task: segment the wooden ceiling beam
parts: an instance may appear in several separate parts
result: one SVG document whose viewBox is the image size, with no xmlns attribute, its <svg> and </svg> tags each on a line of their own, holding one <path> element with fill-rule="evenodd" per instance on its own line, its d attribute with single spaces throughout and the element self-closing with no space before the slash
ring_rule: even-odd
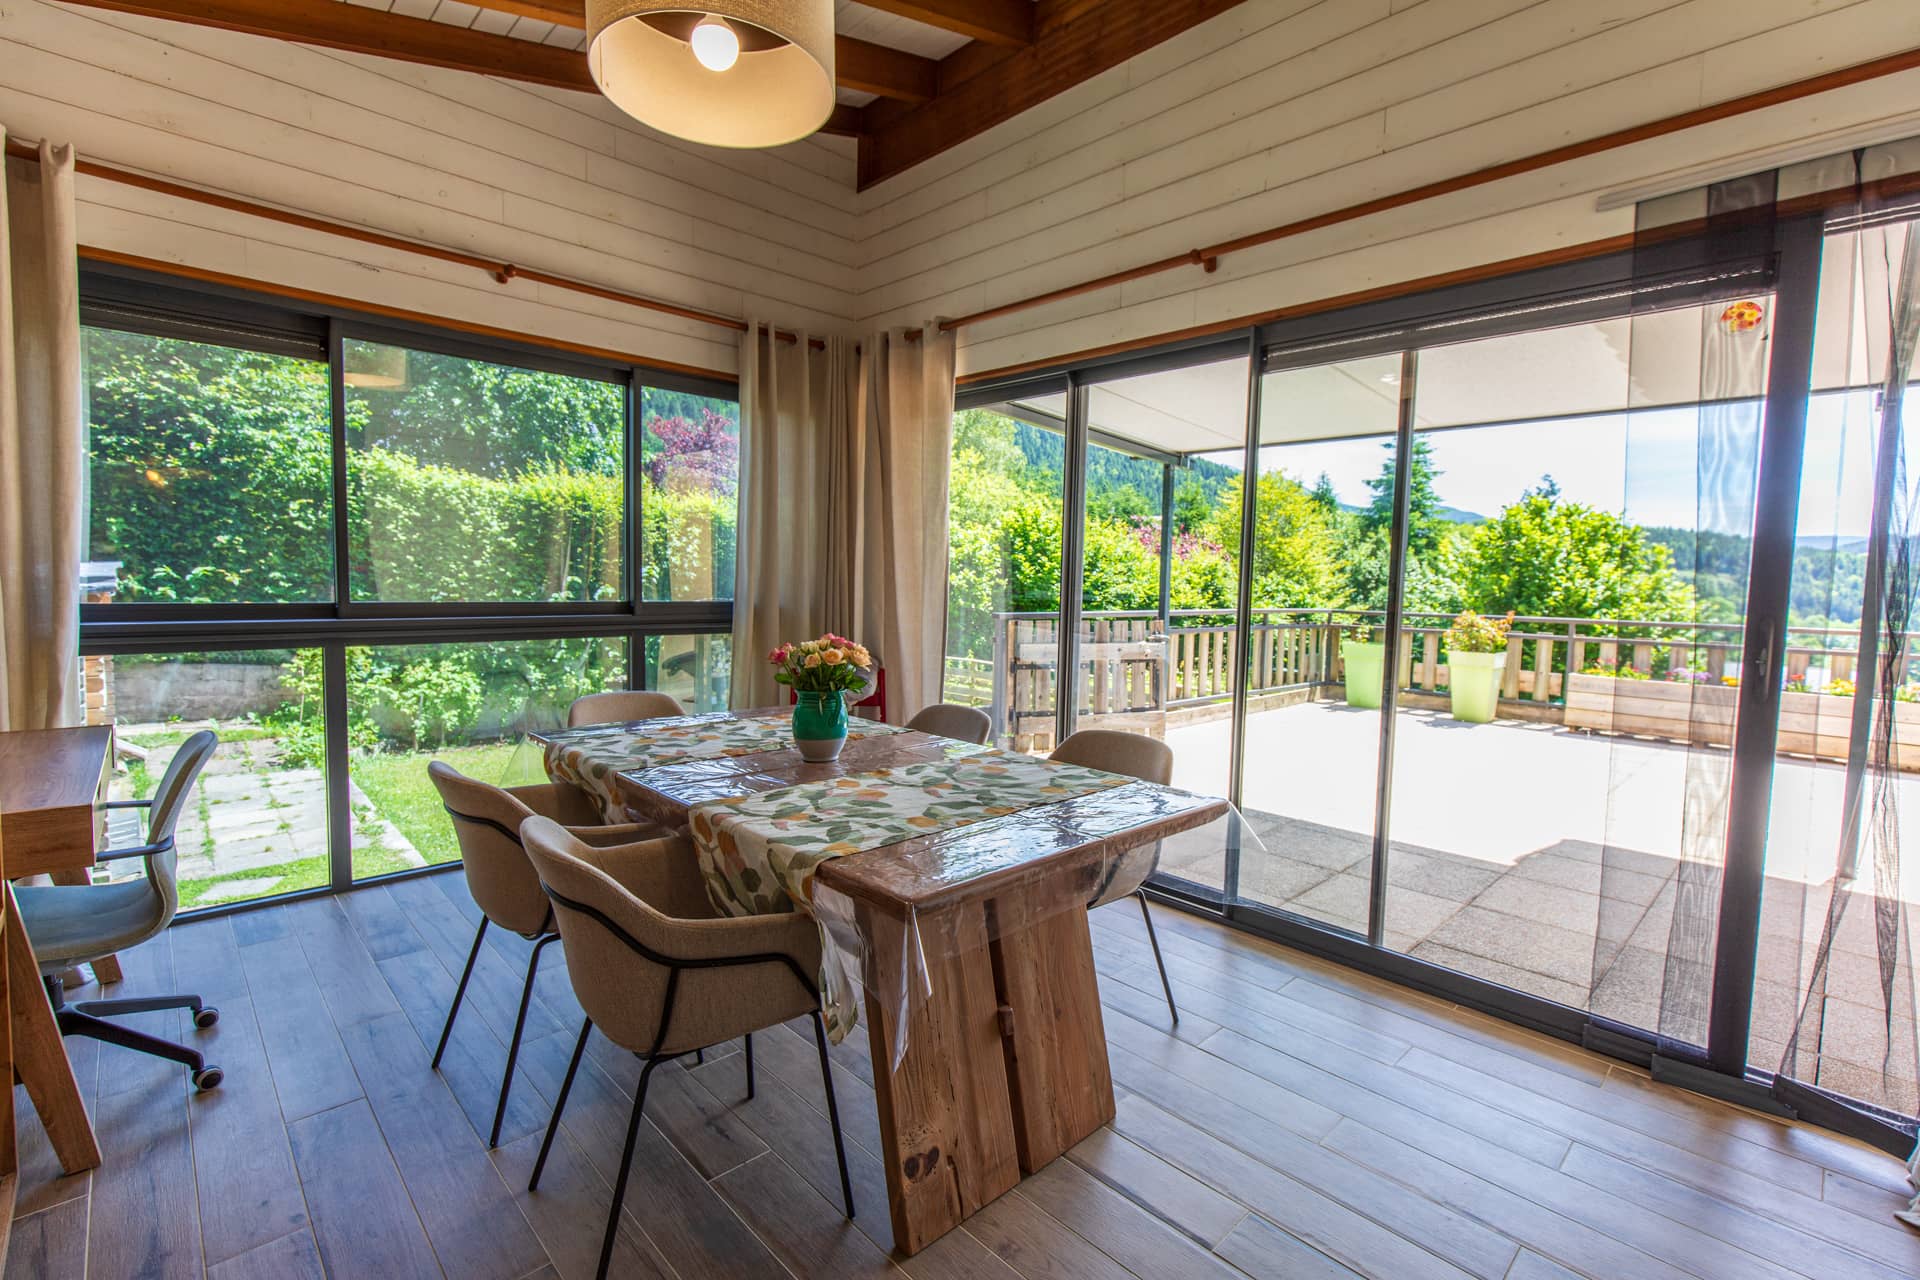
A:
<svg viewBox="0 0 1920 1280">
<path fill-rule="evenodd" d="M 1033 44 L 1014 50 L 983 50 L 976 44 L 965 46 L 943 61 L 937 95 L 917 106 L 875 102 L 864 114 L 866 129 L 860 147 L 859 184 L 862 190 L 897 174 L 1171 38 L 1238 5 L 1243 0 L 1041 0 L 1036 6 L 1036 34 Z M 947 63 L 966 63 L 971 75 L 950 76 Z"/>
<path fill-rule="evenodd" d="M 1017 47 L 1032 43 L 1035 5 L 1029 0 L 856 0 L 865 6 L 994 45 Z"/>
<path fill-rule="evenodd" d="M 818 132 L 825 134 L 858 138 L 864 130 L 864 117 L 861 109 L 847 104 L 837 104 L 828 120 Z"/>
<path fill-rule="evenodd" d="M 844 36 L 835 36 L 835 78 L 839 86 L 909 103 L 925 103 L 938 92 L 939 62 L 884 46 Z"/>
</svg>

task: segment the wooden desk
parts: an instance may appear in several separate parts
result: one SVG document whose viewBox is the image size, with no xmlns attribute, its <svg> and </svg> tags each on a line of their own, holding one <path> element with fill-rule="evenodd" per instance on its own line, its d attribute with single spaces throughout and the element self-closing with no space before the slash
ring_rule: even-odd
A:
<svg viewBox="0 0 1920 1280">
<path fill-rule="evenodd" d="M 823 862 L 813 882 L 851 900 L 869 953 L 867 1021 L 895 1246 L 905 1254 L 917 1252 L 1114 1118 L 1115 1105 L 1085 905 L 1116 875 L 1136 880 L 1150 870 L 1157 841 L 1219 819 L 1229 811 L 1225 802 L 1139 782 Z M 792 748 L 669 764 L 617 774 L 612 783 L 630 818 L 684 828 L 696 803 L 945 758 L 958 744 L 926 734 L 905 732 L 851 740 L 834 763 L 808 764 Z M 923 946 L 931 994 L 909 999 L 905 1025 L 874 991 L 905 990 Z M 778 708 L 737 713 L 745 717 L 789 714 Z"/>
<path fill-rule="evenodd" d="M 99 800 L 103 797 L 111 761 L 112 730 L 105 727 L 0 733 L 0 882 L 5 883 L 4 949 L 14 1072 L 25 1086 L 64 1170 L 71 1174 L 100 1165 L 99 1150 L 9 882 L 16 877 L 44 872 L 66 882 L 84 882 L 95 857 Z M 3 1137 L 11 1143 L 11 1124 Z"/>
<path fill-rule="evenodd" d="M 83 883 L 95 860 L 99 836 L 99 805 L 104 801 L 111 774 L 112 728 L 105 725 L 0 734 L 0 813 L 4 813 L 7 844 L 6 879 L 16 879 L 35 874 L 48 874 L 62 882 Z"/>
</svg>

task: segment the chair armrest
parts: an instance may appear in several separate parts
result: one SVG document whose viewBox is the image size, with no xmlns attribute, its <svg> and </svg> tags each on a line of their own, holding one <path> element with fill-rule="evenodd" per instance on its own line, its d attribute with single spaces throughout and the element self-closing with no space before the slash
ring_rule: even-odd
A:
<svg viewBox="0 0 1920 1280">
<path fill-rule="evenodd" d="M 95 861 L 101 863 L 119 861 L 135 858 L 146 858 L 172 849 L 174 845 L 174 838 L 170 836 L 158 842 L 130 847 L 104 850 L 97 853 Z"/>
<path fill-rule="evenodd" d="M 650 823 L 629 823 L 616 825 L 588 825 L 567 827 L 568 834 L 583 843 L 598 848 L 607 848 L 668 838 L 677 833 L 669 829 Z"/>
<path fill-rule="evenodd" d="M 565 826 L 589 826 L 601 824 L 602 817 L 595 803 L 588 794 L 570 783 L 547 782 L 502 788 L 537 814 L 551 819 Z"/>
<path fill-rule="evenodd" d="M 585 859 L 660 915 L 674 920 L 711 918 L 714 914 L 700 873 L 697 854 L 689 840 L 682 836 L 612 845 L 594 845 Z"/>
<path fill-rule="evenodd" d="M 151 808 L 154 801 L 150 799 L 140 800 L 112 800 L 104 802 L 101 807 L 107 809 Z"/>
</svg>

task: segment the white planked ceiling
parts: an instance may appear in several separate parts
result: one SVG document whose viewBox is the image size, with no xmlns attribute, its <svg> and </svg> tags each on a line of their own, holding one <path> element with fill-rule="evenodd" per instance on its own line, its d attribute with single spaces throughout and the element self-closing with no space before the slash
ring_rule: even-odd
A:
<svg viewBox="0 0 1920 1280">
<path fill-rule="evenodd" d="M 412 18 L 423 18 L 442 23 L 569 49 L 583 49 L 586 43 L 584 31 L 535 19 L 484 9 L 456 0 L 339 0 L 343 2 Z"/>
<path fill-rule="evenodd" d="M 339 2 L 565 48 L 582 49 L 586 43 L 583 31 L 543 21 L 485 9 L 457 0 L 339 0 Z M 835 21 L 836 33 L 937 60 L 968 43 L 967 37 L 844 0 L 836 0 Z M 872 100 L 872 95 L 841 91 L 840 100 L 860 105 Z"/>
</svg>

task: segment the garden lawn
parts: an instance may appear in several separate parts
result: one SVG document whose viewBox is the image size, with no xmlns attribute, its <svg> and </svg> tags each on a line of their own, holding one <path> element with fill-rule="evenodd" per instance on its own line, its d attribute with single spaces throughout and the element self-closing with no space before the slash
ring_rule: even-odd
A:
<svg viewBox="0 0 1920 1280">
<path fill-rule="evenodd" d="M 400 856 L 386 849 L 366 818 L 385 819 L 430 863 L 456 862 L 461 854 L 449 818 L 427 772 L 427 764 L 435 758 L 478 780 L 500 785 L 521 779 L 507 777 L 520 747 L 516 743 L 504 742 L 420 752 L 379 752 L 355 757 L 350 764 L 350 777 L 370 803 L 372 815 L 356 812 L 354 866 L 356 879 L 398 869 L 406 863 L 374 869 L 370 863 Z"/>
</svg>

